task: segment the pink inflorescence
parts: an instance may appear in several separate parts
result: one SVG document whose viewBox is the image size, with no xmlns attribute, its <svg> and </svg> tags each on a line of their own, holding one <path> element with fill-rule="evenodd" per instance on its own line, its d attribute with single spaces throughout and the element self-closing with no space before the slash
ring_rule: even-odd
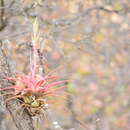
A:
<svg viewBox="0 0 130 130">
<path fill-rule="evenodd" d="M 0 89 L 0 91 L 12 90 L 11 93 L 4 93 L 4 95 L 11 95 L 9 94 L 13 95 L 8 97 L 10 98 L 7 98 L 6 102 L 11 100 L 18 99 L 22 102 L 22 106 L 26 106 L 29 112 L 33 114 L 30 115 L 35 115 L 35 113 L 34 111 L 33 113 L 31 108 L 41 108 L 45 106 L 46 102 L 46 98 L 49 99 L 51 99 L 48 97 L 60 96 L 58 95 L 62 92 L 58 93 L 59 91 L 57 90 L 59 90 L 66 87 L 64 84 L 68 82 L 70 80 L 57 80 L 58 77 L 54 75 L 54 72 L 56 71 L 52 71 L 47 74 L 43 75 L 36 73 L 38 68 L 37 63 L 37 52 L 35 47 L 33 50 L 33 54 L 32 63 L 30 60 L 30 72 L 27 74 L 19 74 L 14 77 L 7 77 L 3 80 L 7 80 L 10 81 L 14 83 L 14 85 L 10 86 L 8 86 L 5 88 Z M 64 92 L 64 94 L 68 94 L 66 93 Z M 37 109 L 36 110 L 37 112 Z"/>
<path fill-rule="evenodd" d="M 68 80 L 54 81 L 51 82 L 51 80 L 55 80 L 57 78 L 56 76 L 52 76 L 52 75 L 51 71 L 50 73 L 44 76 L 43 76 L 36 74 L 31 74 L 33 73 L 26 75 L 24 74 L 18 75 L 14 78 L 10 77 L 4 78 L 7 80 L 15 82 L 16 84 L 12 86 L 10 86 L 6 88 L 5 88 L 1 90 L 14 89 L 16 93 L 20 93 L 25 94 L 30 93 L 34 94 L 41 93 L 46 93 L 48 92 L 50 88 L 55 87 L 56 87 L 65 83 L 69 81 Z M 59 89 L 64 87 L 65 86 L 61 86 L 60 88 L 59 86 Z"/>
</svg>

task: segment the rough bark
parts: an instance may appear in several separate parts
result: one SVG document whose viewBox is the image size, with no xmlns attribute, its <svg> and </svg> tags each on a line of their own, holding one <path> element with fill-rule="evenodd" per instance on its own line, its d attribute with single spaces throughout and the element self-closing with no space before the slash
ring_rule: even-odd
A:
<svg viewBox="0 0 130 130">
<path fill-rule="evenodd" d="M 8 111 L 9 111 L 12 118 L 15 124 L 18 129 L 19 130 L 34 130 L 33 123 L 32 119 L 26 111 L 24 110 L 17 111 L 19 106 L 20 106 L 20 103 L 19 102 L 15 100 L 12 100 L 8 102 L 7 101 L 6 106 Z M 13 74 L 9 66 L 7 57 L 6 56 L 2 48 L 2 44 L 0 47 L 0 88 L 3 88 L 8 86 L 12 84 L 8 82 L 9 81 L 3 80 L 3 78 L 8 76 L 12 76 Z"/>
</svg>

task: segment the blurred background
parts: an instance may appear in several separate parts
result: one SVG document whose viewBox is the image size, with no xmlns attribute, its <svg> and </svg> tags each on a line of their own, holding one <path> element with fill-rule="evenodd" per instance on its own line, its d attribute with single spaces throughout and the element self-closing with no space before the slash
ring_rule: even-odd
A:
<svg viewBox="0 0 130 130">
<path fill-rule="evenodd" d="M 55 73 L 62 79 L 71 79 L 73 82 L 68 83 L 65 91 L 69 92 L 71 95 L 66 96 L 66 100 L 57 100 L 52 104 L 51 111 L 48 116 L 50 116 L 48 120 L 43 119 L 38 122 L 40 123 L 35 123 L 37 130 L 130 130 L 130 70 L 129 72 L 130 64 L 130 0 L 0 0 L 1 7 L 0 8 L 0 40 L 2 40 L 4 44 L 4 49 L 9 58 L 11 66 L 17 73 L 22 72 L 27 73 L 29 70 L 29 59 L 31 47 L 32 26 L 32 22 L 35 17 L 38 18 L 40 25 L 40 42 L 38 45 L 40 52 L 40 59 L 45 72 L 52 70 L 60 66 L 63 66 Z M 0 130 L 14 130 L 16 129 L 11 120 L 11 118 L 3 106 L 1 101 L 0 116 Z"/>
</svg>

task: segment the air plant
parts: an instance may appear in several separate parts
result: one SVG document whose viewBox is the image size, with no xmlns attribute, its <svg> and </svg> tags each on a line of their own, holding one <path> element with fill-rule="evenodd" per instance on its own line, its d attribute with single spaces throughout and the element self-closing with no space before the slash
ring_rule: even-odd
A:
<svg viewBox="0 0 130 130">
<path fill-rule="evenodd" d="M 17 100 L 17 99 L 21 102 L 21 106 L 19 107 L 23 107 L 27 109 L 30 114 L 30 115 L 34 115 L 38 114 L 44 109 L 46 109 L 47 104 L 46 102 L 49 97 L 56 96 L 57 96 L 58 89 L 59 90 L 65 87 L 64 84 L 65 83 L 69 81 L 67 80 L 62 80 L 56 81 L 57 77 L 57 76 L 54 75 L 54 71 L 52 71 L 47 74 L 43 75 L 37 74 L 38 65 L 37 64 L 37 60 L 38 56 L 37 51 L 36 44 L 38 41 L 39 34 L 38 31 L 38 24 L 37 19 L 33 25 L 34 33 L 34 34 L 32 38 L 33 48 L 33 55 L 30 59 L 30 72 L 27 74 L 19 74 L 14 77 L 7 77 L 4 79 L 14 83 L 14 85 L 1 89 L 0 91 L 5 91 L 10 90 L 9 93 L 5 93 L 5 95 L 12 95 L 5 101 L 7 102 L 11 100 Z"/>
</svg>

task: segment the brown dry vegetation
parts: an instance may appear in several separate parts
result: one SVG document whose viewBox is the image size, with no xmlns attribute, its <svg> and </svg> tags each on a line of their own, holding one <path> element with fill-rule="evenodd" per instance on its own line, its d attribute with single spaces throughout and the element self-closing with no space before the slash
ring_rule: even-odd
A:
<svg viewBox="0 0 130 130">
<path fill-rule="evenodd" d="M 3 43 L 4 50 L 9 58 L 9 63 L 11 64 L 13 71 L 27 73 L 29 68 L 29 59 L 31 47 L 32 22 L 35 16 L 39 19 L 41 36 L 40 39 L 40 43 L 37 45 L 41 53 L 40 58 L 42 62 L 41 66 L 43 67 L 45 72 L 47 72 L 61 65 L 62 69 L 58 70 L 57 73 L 60 77 L 67 79 L 72 79 L 72 82 L 67 85 L 66 91 L 70 92 L 72 95 L 67 96 L 67 100 L 61 100 L 53 103 L 51 118 L 55 118 L 54 120 L 58 121 L 63 130 L 130 130 L 130 70 L 129 72 L 130 64 L 130 9 L 130 0 L 33 0 L 5 0 L 4 4 L 0 8 L 1 13 L 0 22 L 0 39 Z M 0 130 L 16 130 L 15 125 L 10 121 L 11 117 L 7 113 L 1 102 L 0 123 Z M 40 120 L 37 126 L 37 130 L 54 130 L 52 123 L 50 119 L 46 120 Z M 34 1 L 40 3 L 35 7 Z"/>
</svg>

